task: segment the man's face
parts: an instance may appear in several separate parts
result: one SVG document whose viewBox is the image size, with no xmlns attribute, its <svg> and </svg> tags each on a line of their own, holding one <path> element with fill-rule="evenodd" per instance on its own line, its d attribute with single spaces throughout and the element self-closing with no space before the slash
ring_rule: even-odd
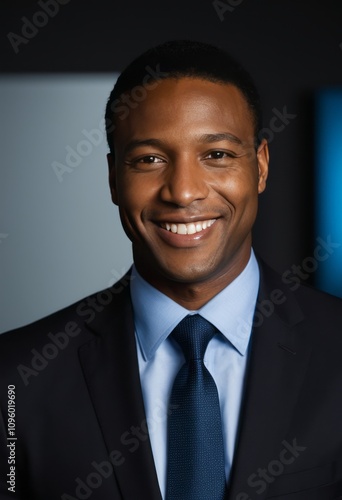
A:
<svg viewBox="0 0 342 500">
<path fill-rule="evenodd" d="M 125 120 L 117 120 L 115 135 L 115 161 L 109 154 L 110 183 L 113 200 L 119 207 L 123 227 L 133 244 L 133 252 L 137 269 L 144 278 L 162 291 L 173 282 L 193 284 L 230 281 L 239 274 L 248 262 L 251 244 L 251 229 L 257 213 L 258 194 L 264 190 L 267 175 L 268 157 L 267 145 L 264 140 L 256 153 L 254 146 L 254 130 L 251 112 L 241 92 L 233 85 L 209 82 L 198 78 L 163 79 L 136 108 L 132 109 Z"/>
</svg>

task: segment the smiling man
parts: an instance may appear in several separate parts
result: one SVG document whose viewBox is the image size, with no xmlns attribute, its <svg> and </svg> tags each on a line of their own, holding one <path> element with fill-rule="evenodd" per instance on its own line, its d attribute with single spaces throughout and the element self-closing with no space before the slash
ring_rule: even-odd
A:
<svg viewBox="0 0 342 500">
<path fill-rule="evenodd" d="M 112 287 L 33 324 L 0 336 L 1 402 L 1 469 L 0 499 L 51 500 L 90 499 L 107 500 L 243 500 L 277 498 L 291 500 L 327 500 L 342 497 L 342 370 L 339 356 L 342 348 L 342 300 L 283 280 L 256 257 L 252 249 L 252 228 L 257 214 L 258 198 L 266 186 L 269 158 L 267 141 L 260 136 L 262 126 L 258 94 L 248 73 L 223 50 L 197 42 L 175 41 L 153 48 L 132 62 L 121 74 L 109 98 L 106 110 L 109 176 L 112 200 L 119 208 L 122 224 L 132 243 L 134 263 L 127 276 Z"/>
<path fill-rule="evenodd" d="M 113 200 L 119 207 L 123 225 L 128 236 L 132 240 L 135 266 L 144 279 L 178 303 L 192 310 L 197 310 L 235 279 L 247 265 L 251 252 L 251 230 L 256 216 L 258 194 L 265 189 L 268 165 L 268 148 L 265 140 L 255 149 L 256 131 L 252 113 L 241 91 L 232 84 L 218 81 L 214 82 L 193 76 L 170 77 L 159 84 L 118 126 L 114 136 L 113 153 L 109 154 L 110 182 Z"/>
</svg>

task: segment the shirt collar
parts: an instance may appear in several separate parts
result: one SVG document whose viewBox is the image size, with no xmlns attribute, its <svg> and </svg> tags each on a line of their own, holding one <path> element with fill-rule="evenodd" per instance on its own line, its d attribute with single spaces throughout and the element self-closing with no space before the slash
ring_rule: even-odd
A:
<svg viewBox="0 0 342 500">
<path fill-rule="evenodd" d="M 259 284 L 259 267 L 252 249 L 248 264 L 239 276 L 198 311 L 189 311 L 156 289 L 142 278 L 133 264 L 132 277 L 130 284 L 134 315 L 135 328 L 140 348 L 145 360 L 150 360 L 160 345 L 186 315 L 197 313 L 213 324 L 243 356 L 246 352 L 250 337 Z"/>
</svg>

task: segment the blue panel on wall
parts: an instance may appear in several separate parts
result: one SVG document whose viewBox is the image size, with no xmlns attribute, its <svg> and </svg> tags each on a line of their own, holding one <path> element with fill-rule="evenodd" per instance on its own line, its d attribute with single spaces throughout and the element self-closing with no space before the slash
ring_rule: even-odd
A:
<svg viewBox="0 0 342 500">
<path fill-rule="evenodd" d="M 316 257 L 318 262 L 316 282 L 317 287 L 332 294 L 342 297 L 342 89 L 326 89 L 317 93 L 316 100 L 316 223 L 316 236 L 322 240 L 321 247 L 316 249 Z"/>
</svg>

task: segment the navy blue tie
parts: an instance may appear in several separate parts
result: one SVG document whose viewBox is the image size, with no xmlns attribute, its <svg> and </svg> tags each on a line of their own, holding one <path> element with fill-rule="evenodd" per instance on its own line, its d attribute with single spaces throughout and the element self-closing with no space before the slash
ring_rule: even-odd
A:
<svg viewBox="0 0 342 500">
<path fill-rule="evenodd" d="M 203 359 L 208 343 L 217 331 L 213 325 L 197 314 L 188 316 L 181 321 L 174 330 L 171 335 L 183 350 L 186 361 L 178 373 L 175 379 L 170 399 L 170 412 L 168 422 L 168 454 L 166 500 L 223 500 L 225 495 L 225 470 L 224 451 L 219 400 L 216 385 L 211 375 L 203 363 Z"/>
</svg>

